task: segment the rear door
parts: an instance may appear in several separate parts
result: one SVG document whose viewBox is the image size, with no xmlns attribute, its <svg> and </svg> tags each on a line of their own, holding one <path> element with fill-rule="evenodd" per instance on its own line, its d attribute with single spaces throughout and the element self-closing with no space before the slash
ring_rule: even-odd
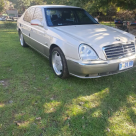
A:
<svg viewBox="0 0 136 136">
<path fill-rule="evenodd" d="M 22 31 L 24 38 L 25 42 L 29 45 L 31 44 L 30 39 L 30 35 L 31 27 L 30 23 L 34 13 L 35 8 L 33 7 L 30 8 L 26 11 L 24 16 L 23 21 L 21 24 Z"/>
<path fill-rule="evenodd" d="M 46 51 L 48 51 L 44 48 L 46 47 L 46 42 L 45 31 L 44 27 L 39 26 L 35 25 L 31 25 L 31 29 L 30 33 L 31 39 L 31 43 L 32 47 L 33 47 L 38 51 L 44 55 L 46 55 Z M 43 23 L 43 18 L 42 9 L 37 7 L 35 10 L 32 20 L 36 19 L 42 22 L 40 23 Z"/>
</svg>

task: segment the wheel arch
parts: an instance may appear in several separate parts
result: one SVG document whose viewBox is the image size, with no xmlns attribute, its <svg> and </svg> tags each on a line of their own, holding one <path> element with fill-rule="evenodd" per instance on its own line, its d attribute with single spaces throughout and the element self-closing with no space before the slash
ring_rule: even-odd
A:
<svg viewBox="0 0 136 136">
<path fill-rule="evenodd" d="M 64 53 L 60 46 L 57 45 L 57 44 L 53 44 L 50 46 L 49 53 L 49 57 L 50 67 L 51 65 L 53 69 L 52 63 L 52 59 L 51 61 L 52 57 L 52 50 L 57 47 L 61 52 L 59 53 L 61 53 L 63 57 L 61 58 L 63 61 L 63 71 L 64 69 L 63 73 L 64 72 L 61 78 L 65 78 L 69 77 L 69 72 L 66 58 Z"/>
<path fill-rule="evenodd" d="M 49 57 L 50 67 L 51 65 L 51 53 L 54 48 L 57 47 L 61 49 L 57 44 L 51 44 L 49 51 Z"/>
<path fill-rule="evenodd" d="M 58 45 L 56 44 L 51 44 L 49 51 L 49 55 L 50 67 L 51 65 L 51 53 L 54 48 L 57 47 L 61 50 L 65 58 L 65 54 L 63 50 L 64 49 L 60 49 L 62 48 Z"/>
</svg>

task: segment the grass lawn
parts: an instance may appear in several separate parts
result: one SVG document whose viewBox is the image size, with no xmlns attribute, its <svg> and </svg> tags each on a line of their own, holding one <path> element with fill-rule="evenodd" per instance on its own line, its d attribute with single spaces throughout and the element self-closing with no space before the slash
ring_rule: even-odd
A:
<svg viewBox="0 0 136 136">
<path fill-rule="evenodd" d="M 75 77 L 71 77 L 65 80 L 60 79 L 55 76 L 49 64 L 49 61 L 31 48 L 24 48 L 20 45 L 15 23 L 11 24 L 0 22 L 0 136 L 135 136 L 136 134 L 136 68 L 120 74 L 96 79 L 80 79 Z"/>
</svg>

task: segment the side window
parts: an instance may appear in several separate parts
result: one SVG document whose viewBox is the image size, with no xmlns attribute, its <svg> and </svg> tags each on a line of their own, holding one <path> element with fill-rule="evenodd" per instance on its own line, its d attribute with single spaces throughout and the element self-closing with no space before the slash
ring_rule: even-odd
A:
<svg viewBox="0 0 136 136">
<path fill-rule="evenodd" d="M 36 8 L 31 7 L 33 8 L 28 9 L 25 14 L 24 17 L 24 21 L 29 22 L 30 23 L 32 19 L 35 9 Z"/>
<path fill-rule="evenodd" d="M 28 21 L 31 22 L 32 19 L 35 11 L 35 8 L 31 7 L 33 8 L 30 8 L 29 13 L 29 17 Z"/>
<path fill-rule="evenodd" d="M 28 22 L 29 15 L 29 11 L 28 9 L 25 13 L 23 20 L 24 18 L 24 21 Z"/>
<path fill-rule="evenodd" d="M 33 19 L 36 19 L 42 21 L 43 19 L 42 12 L 40 8 L 36 8 L 34 14 Z"/>
</svg>

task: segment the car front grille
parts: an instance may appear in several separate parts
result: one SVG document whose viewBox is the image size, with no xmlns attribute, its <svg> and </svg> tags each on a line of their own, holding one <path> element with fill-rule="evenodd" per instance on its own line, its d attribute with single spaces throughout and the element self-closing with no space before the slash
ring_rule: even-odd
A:
<svg viewBox="0 0 136 136">
<path fill-rule="evenodd" d="M 117 44 L 105 46 L 104 45 L 103 50 L 108 60 L 113 59 L 122 58 L 128 56 L 134 55 L 135 53 L 135 47 L 134 43 L 130 43 L 132 44 Z"/>
</svg>

